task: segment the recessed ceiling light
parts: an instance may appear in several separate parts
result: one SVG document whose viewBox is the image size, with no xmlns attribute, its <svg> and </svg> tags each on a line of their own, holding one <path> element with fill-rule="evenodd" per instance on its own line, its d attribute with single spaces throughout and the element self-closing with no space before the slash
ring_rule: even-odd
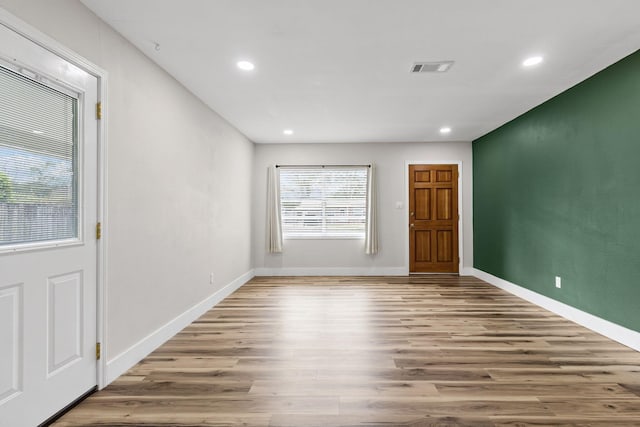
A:
<svg viewBox="0 0 640 427">
<path fill-rule="evenodd" d="M 241 61 L 237 62 L 238 69 L 239 68 L 246 71 L 250 71 L 254 69 L 255 67 L 256 66 L 252 63 L 248 61 Z"/>
<path fill-rule="evenodd" d="M 526 59 L 522 64 L 523 66 L 528 67 L 540 64 L 543 60 L 543 57 L 541 56 L 534 56 Z"/>
<path fill-rule="evenodd" d="M 34 130 L 31 132 L 38 135 L 43 134 L 43 132 L 44 131 Z"/>
<path fill-rule="evenodd" d="M 288 135 L 292 135 L 294 133 L 292 129 L 285 129 L 284 131 L 283 129 L 283 134 Z"/>
<path fill-rule="evenodd" d="M 447 134 L 451 132 L 451 128 L 449 127 L 444 127 L 440 128 L 440 133 L 443 134 Z"/>
</svg>

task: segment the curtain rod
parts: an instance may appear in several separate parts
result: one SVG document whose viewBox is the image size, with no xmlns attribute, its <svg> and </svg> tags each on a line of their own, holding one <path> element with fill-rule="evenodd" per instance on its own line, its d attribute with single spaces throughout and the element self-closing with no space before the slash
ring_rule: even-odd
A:
<svg viewBox="0 0 640 427">
<path fill-rule="evenodd" d="M 372 164 L 368 164 L 354 165 L 356 164 L 348 165 L 280 165 L 276 164 L 275 167 L 278 168 L 294 168 L 315 167 L 320 168 L 331 167 L 329 168 L 338 167 L 366 167 L 370 168 Z"/>
</svg>

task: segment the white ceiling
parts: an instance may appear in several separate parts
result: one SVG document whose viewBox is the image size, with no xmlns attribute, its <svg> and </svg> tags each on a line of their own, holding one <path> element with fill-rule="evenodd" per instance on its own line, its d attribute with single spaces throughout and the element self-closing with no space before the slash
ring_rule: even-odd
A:
<svg viewBox="0 0 640 427">
<path fill-rule="evenodd" d="M 389 142 L 474 140 L 640 48 L 640 0 L 81 0 L 86 5 L 248 137 L 258 143 L 283 142 Z M 455 60 L 449 72 L 438 74 L 409 74 L 413 61 Z M 532 54 L 545 56 L 542 65 L 525 69 L 521 62 Z M 250 60 L 257 67 L 250 73 L 235 67 L 238 60 Z M 442 125 L 453 128 L 449 135 L 439 134 Z M 286 127 L 295 130 L 292 136 L 282 135 Z"/>
</svg>

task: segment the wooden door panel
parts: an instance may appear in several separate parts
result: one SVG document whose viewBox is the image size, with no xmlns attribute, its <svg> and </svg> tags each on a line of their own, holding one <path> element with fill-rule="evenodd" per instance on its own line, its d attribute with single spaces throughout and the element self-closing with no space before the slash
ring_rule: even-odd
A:
<svg viewBox="0 0 640 427">
<path fill-rule="evenodd" d="M 437 170 L 436 173 L 436 182 L 441 183 L 451 183 L 452 179 L 452 171 L 448 170 Z"/>
<path fill-rule="evenodd" d="M 432 258 L 431 251 L 431 234 L 432 234 L 430 230 L 416 230 L 414 234 L 416 255 L 416 260 L 420 262 L 431 262 Z"/>
<path fill-rule="evenodd" d="M 452 211 L 452 188 L 435 188 L 436 194 L 436 200 L 435 207 L 436 211 L 435 218 L 438 220 L 450 220 L 453 218 Z"/>
<path fill-rule="evenodd" d="M 459 261 L 458 246 L 458 176 L 457 165 L 409 165 L 409 193 L 410 272 L 440 272 L 457 273 Z"/>
<path fill-rule="evenodd" d="M 453 232 L 450 230 L 437 230 L 437 262 L 448 263 L 453 261 Z"/>
<path fill-rule="evenodd" d="M 414 182 L 431 182 L 430 175 L 431 177 L 431 175 L 430 171 L 416 171 L 414 175 Z"/>
<path fill-rule="evenodd" d="M 427 188 L 420 188 L 415 190 L 414 194 L 415 202 L 415 218 L 419 220 L 429 220 L 432 218 L 431 213 L 431 189 Z"/>
</svg>

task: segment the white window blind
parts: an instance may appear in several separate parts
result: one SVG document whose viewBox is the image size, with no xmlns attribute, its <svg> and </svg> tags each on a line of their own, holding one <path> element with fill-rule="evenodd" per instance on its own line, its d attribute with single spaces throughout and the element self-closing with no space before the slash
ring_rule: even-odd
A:
<svg viewBox="0 0 640 427">
<path fill-rule="evenodd" d="M 283 237 L 290 237 L 364 238 L 366 214 L 367 167 L 327 167 L 279 167 L 280 179 L 280 199 Z"/>
<path fill-rule="evenodd" d="M 0 66 L 0 248 L 10 245 L 74 238 L 78 236 L 77 163 L 77 99 Z"/>
</svg>

